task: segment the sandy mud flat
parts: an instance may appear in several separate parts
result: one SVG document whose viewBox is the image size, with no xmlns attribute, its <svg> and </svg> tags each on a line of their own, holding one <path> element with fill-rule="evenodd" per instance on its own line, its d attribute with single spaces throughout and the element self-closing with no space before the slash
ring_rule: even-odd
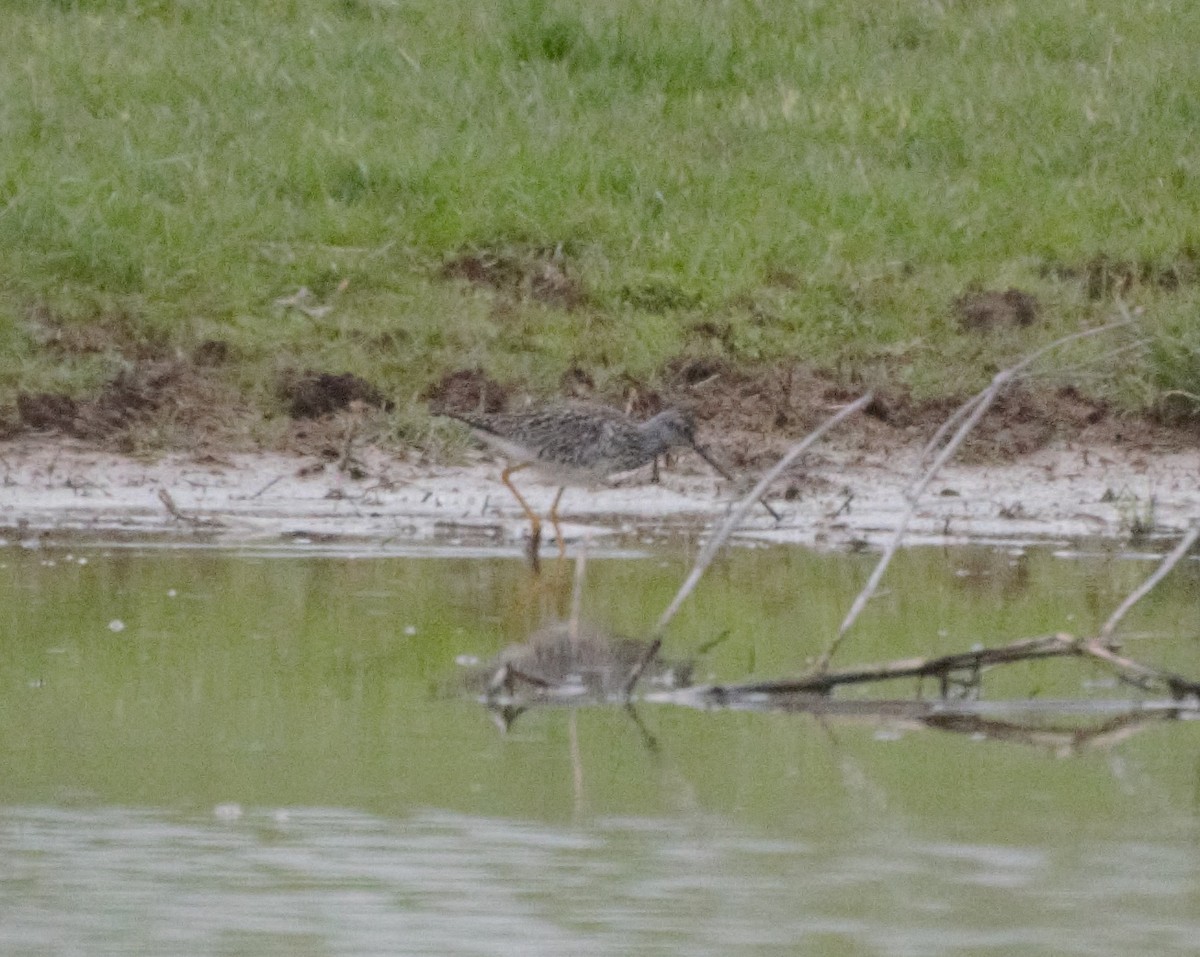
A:
<svg viewBox="0 0 1200 957">
<path fill-rule="evenodd" d="M 358 456 L 364 477 L 353 479 L 316 459 L 274 454 L 166 455 L 151 461 L 124 457 L 65 440 L 21 439 L 0 447 L 0 529 L 6 539 L 34 542 L 48 535 L 79 533 L 115 540 L 167 536 L 220 545 L 349 547 L 388 551 L 517 551 L 529 529 L 517 505 L 497 479 L 500 463 L 481 456 L 462 466 L 433 465 L 368 449 Z M 1200 518 L 1200 451 L 1152 452 L 1094 445 L 1086 450 L 1051 447 L 1004 465 L 949 465 L 924 494 L 906 540 L 912 543 L 1052 542 L 1091 537 L 1122 538 L 1140 530 L 1167 537 Z M 840 548 L 883 541 L 902 516 L 919 450 L 845 450 L 829 447 L 809 455 L 771 500 L 784 519 L 779 523 L 757 508 L 735 538 L 742 543 L 794 543 Z M 737 493 L 683 456 L 652 486 L 640 476 L 597 489 L 568 489 L 562 504 L 567 539 L 588 538 L 599 549 L 638 548 L 666 538 L 695 534 L 728 513 Z M 556 489 L 533 478 L 521 482 L 533 507 L 547 508 Z"/>
</svg>

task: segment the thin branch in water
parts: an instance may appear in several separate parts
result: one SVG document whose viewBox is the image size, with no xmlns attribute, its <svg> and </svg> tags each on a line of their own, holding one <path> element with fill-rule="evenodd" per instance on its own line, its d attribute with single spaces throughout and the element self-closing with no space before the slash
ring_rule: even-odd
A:
<svg viewBox="0 0 1200 957">
<path fill-rule="evenodd" d="M 1200 524 L 1196 524 L 1187 532 L 1176 546 L 1162 561 L 1157 568 L 1140 586 L 1127 596 L 1104 624 L 1098 634 L 1098 640 L 1110 648 L 1114 647 L 1113 635 L 1119 623 L 1133 606 L 1150 592 L 1175 566 L 1185 556 L 1200 537 Z"/>
<path fill-rule="evenodd" d="M 764 474 L 751 492 L 727 515 L 726 519 L 705 545 L 698 556 L 690 574 L 658 621 L 653 634 L 661 635 L 698 582 L 713 559 L 733 531 L 744 519 L 768 488 L 792 462 L 840 422 L 867 406 L 873 400 L 873 393 L 868 392 L 827 419 L 801 441 L 792 446 L 778 462 Z"/>
<path fill-rule="evenodd" d="M 766 490 L 791 463 L 832 428 L 848 417 L 866 407 L 874 399 L 873 392 L 868 392 L 830 417 L 803 439 L 791 447 L 779 461 L 765 473 L 753 489 L 729 514 L 701 551 L 688 577 L 660 618 L 653 633 L 653 638 L 643 655 L 631 670 L 624 687 L 625 697 L 630 696 L 645 669 L 661 649 L 663 632 L 693 590 L 719 550 L 737 525 L 743 520 Z"/>
<path fill-rule="evenodd" d="M 1106 663 L 1116 671 L 1121 680 L 1144 691 L 1155 692 L 1164 686 L 1177 701 L 1189 695 L 1200 699 L 1200 682 L 1192 681 L 1172 672 L 1164 671 L 1147 666 L 1115 653 L 1112 648 L 1099 639 L 1077 642 L 1078 653 Z"/>
<path fill-rule="evenodd" d="M 1007 386 L 1035 361 L 1050 351 L 1067 343 L 1129 325 L 1137 321 L 1122 307 L 1127 318 L 1063 337 L 1032 352 L 1015 365 L 996 374 L 988 387 L 964 403 L 951 417 L 951 422 L 966 418 L 908 492 L 909 504 L 867 583 L 857 597 L 835 636 L 817 662 L 816 671 L 824 672 L 846 635 L 874 594 L 901 542 L 915 512 L 920 496 Z M 949 429 L 944 426 L 935 438 L 938 442 Z M 921 462 L 934 446 L 932 441 L 922 456 Z"/>
</svg>

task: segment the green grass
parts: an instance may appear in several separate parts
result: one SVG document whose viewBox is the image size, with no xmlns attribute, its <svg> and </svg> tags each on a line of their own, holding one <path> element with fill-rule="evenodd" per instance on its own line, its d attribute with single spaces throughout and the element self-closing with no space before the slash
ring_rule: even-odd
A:
<svg viewBox="0 0 1200 957">
<path fill-rule="evenodd" d="M 0 244 L 0 404 L 24 390 L 88 391 L 135 355 L 183 353 L 210 338 L 229 342 L 234 360 L 219 370 L 236 394 L 268 415 L 277 411 L 270 382 L 290 367 L 356 371 L 389 392 L 409 418 L 423 389 L 448 370 L 473 365 L 534 392 L 551 392 L 572 364 L 587 369 L 602 389 L 654 378 L 676 356 L 716 352 L 738 362 L 795 358 L 847 374 L 883 375 L 924 395 L 961 394 L 1015 355 L 1114 312 L 1113 289 L 1090 289 L 1085 266 L 1102 256 L 1133 267 L 1125 297 L 1143 308 L 1147 347 L 1084 371 L 1086 389 L 1129 408 L 1196 408 L 1200 391 L 1200 73 L 1194 65 L 1200 10 L 1185 0 L 938 3 L 909 0 L 602 0 L 590 4 L 529 0 L 474 4 L 389 0 L 58 0 L 9 0 L 0 30 Z M 461 250 L 507 251 L 519 258 L 556 247 L 586 299 L 574 308 L 442 277 L 441 265 Z M 984 339 L 958 331 L 951 302 L 970 286 L 1030 289 L 1044 304 L 1035 328 Z M 107 332 L 109 344 L 82 351 L 47 346 L 62 328 Z M 303 285 L 334 308 L 318 319 L 274 304 Z M 721 327 L 719 341 L 696 330 Z"/>
</svg>

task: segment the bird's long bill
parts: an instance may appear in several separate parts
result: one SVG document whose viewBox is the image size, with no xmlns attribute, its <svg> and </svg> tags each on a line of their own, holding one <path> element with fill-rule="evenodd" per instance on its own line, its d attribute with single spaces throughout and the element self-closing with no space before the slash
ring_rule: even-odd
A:
<svg viewBox="0 0 1200 957">
<path fill-rule="evenodd" d="M 732 476 L 727 470 L 717 463 L 705 449 L 698 444 L 694 444 L 693 448 L 700 457 L 715 471 L 723 478 L 731 483 L 734 481 Z M 777 522 L 782 521 L 782 517 L 764 498 L 760 498 L 759 502 Z"/>
<path fill-rule="evenodd" d="M 711 468 L 727 481 L 733 481 L 732 475 L 722 466 L 716 462 L 707 450 L 698 444 L 694 444 L 693 449 Z"/>
</svg>

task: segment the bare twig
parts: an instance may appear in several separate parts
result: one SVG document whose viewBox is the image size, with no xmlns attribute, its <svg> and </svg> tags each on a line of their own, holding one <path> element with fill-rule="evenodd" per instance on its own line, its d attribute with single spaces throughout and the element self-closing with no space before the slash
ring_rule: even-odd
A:
<svg viewBox="0 0 1200 957">
<path fill-rule="evenodd" d="M 1071 375 L 1073 382 L 1078 382 L 1087 376 L 1111 379 L 1113 372 L 1113 362 L 1125 354 L 1145 348 L 1151 341 L 1149 337 L 1141 337 L 1093 356 L 1088 357 L 1076 363 L 1057 366 L 1052 370 L 1055 376 L 1060 377 Z"/>
<path fill-rule="evenodd" d="M 817 671 L 825 671 L 845 636 L 874 594 L 887 568 L 899 547 L 916 509 L 919 498 L 929 483 L 982 417 L 1006 383 L 1012 379 L 1008 370 L 997 375 L 986 392 L 963 405 L 974 407 L 950 441 L 945 445 L 925 472 L 908 493 L 909 504 L 894 530 L 893 534 L 867 582 L 856 597 L 837 634 L 818 660 Z"/>
<path fill-rule="evenodd" d="M 775 510 L 765 498 L 760 499 L 760 503 L 763 507 L 775 520 L 777 524 L 782 522 L 783 516 Z"/>
<path fill-rule="evenodd" d="M 827 694 L 838 686 L 908 678 L 946 677 L 957 672 L 975 673 L 992 665 L 1073 654 L 1070 635 L 1055 635 L 1023 640 L 999 647 L 985 648 L 931 658 L 912 658 L 836 671 L 818 670 L 804 677 L 734 686 L 739 693 L 804 693 Z"/>
<path fill-rule="evenodd" d="M 988 389 L 986 389 L 960 404 L 954 411 L 942 424 L 923 449 L 918 461 L 918 467 L 926 461 L 941 445 L 946 436 L 966 416 L 972 413 L 978 404 L 986 398 Z"/>
<path fill-rule="evenodd" d="M 632 668 L 624 684 L 623 695 L 627 699 L 631 696 L 637 684 L 649 663 L 654 660 L 661 648 L 663 640 L 661 635 L 656 637 L 650 642 L 645 651 Z"/>
<path fill-rule="evenodd" d="M 817 671 L 825 671 L 844 638 L 872 597 L 897 550 L 915 513 L 918 500 L 929 484 L 962 443 L 1006 387 L 1033 363 L 1050 351 L 1067 343 L 1129 325 L 1136 321 L 1122 305 L 1124 319 L 1063 337 L 1032 352 L 1015 365 L 997 373 L 988 387 L 959 407 L 922 453 L 921 463 L 948 431 L 949 423 L 965 419 L 908 491 L 909 506 L 901 518 L 867 583 L 857 596 L 834 638 L 818 660 Z"/>
<path fill-rule="evenodd" d="M 1162 561 L 1157 568 L 1140 586 L 1127 596 L 1104 624 L 1098 634 L 1098 640 L 1109 647 L 1115 647 L 1116 643 L 1111 638 L 1121 620 L 1134 605 L 1148 594 L 1174 567 L 1188 552 L 1200 537 L 1200 524 L 1196 524 L 1186 533 L 1177 545 Z"/>
<path fill-rule="evenodd" d="M 259 497 L 262 495 L 277 483 L 282 480 L 283 475 L 277 475 L 249 497 L 251 500 Z"/>
<path fill-rule="evenodd" d="M 361 408 L 355 408 L 352 412 L 352 417 L 349 423 L 344 440 L 342 453 L 337 466 L 337 470 L 342 473 L 348 472 L 353 462 L 353 453 L 354 445 L 363 417 Z"/>
</svg>

